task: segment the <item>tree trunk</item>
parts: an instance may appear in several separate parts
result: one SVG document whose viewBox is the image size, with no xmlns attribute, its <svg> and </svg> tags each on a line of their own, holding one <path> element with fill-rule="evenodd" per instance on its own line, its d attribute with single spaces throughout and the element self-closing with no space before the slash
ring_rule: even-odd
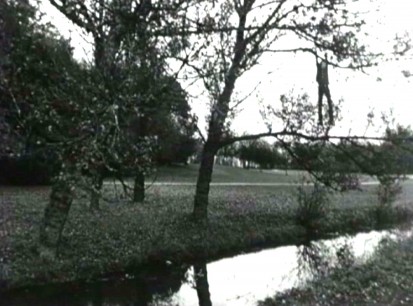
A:
<svg viewBox="0 0 413 306">
<path fill-rule="evenodd" d="M 193 215 L 195 220 L 207 220 L 208 197 L 215 155 L 220 147 L 225 128 L 225 124 L 230 108 L 230 104 L 236 81 L 240 75 L 241 64 L 246 54 L 247 46 L 248 43 L 244 37 L 247 14 L 251 8 L 254 1 L 245 1 L 243 7 L 246 10 L 242 13 L 239 13 L 239 22 L 236 34 L 236 39 L 233 51 L 233 56 L 230 67 L 226 72 L 224 87 L 217 99 L 211 106 L 207 140 L 203 148 L 200 168 L 196 188 Z"/>
<path fill-rule="evenodd" d="M 202 153 L 201 160 L 197 182 L 196 189 L 194 205 L 193 216 L 195 220 L 206 220 L 207 218 L 208 198 L 210 187 L 214 162 L 214 158 L 217 151 L 217 149 L 209 143 L 207 142 L 204 146 Z"/>
<path fill-rule="evenodd" d="M 91 193 L 90 206 L 89 207 L 91 211 L 95 211 L 99 210 L 99 203 L 101 195 L 101 191 L 103 184 L 103 175 L 104 174 L 99 171 L 92 177 L 92 188 Z"/>
<path fill-rule="evenodd" d="M 136 203 L 140 203 L 144 201 L 145 193 L 145 177 L 143 172 L 142 171 L 138 171 L 135 177 L 133 195 L 133 202 Z"/>
<path fill-rule="evenodd" d="M 202 306 L 212 306 L 212 301 L 211 303 L 209 288 L 207 272 L 206 262 L 202 262 L 204 263 L 196 264 L 194 266 L 194 273 L 195 277 L 196 289 L 199 301 L 199 305 Z"/>
<path fill-rule="evenodd" d="M 61 234 L 67 218 L 73 199 L 73 185 L 68 177 L 64 180 L 59 179 L 53 184 L 49 202 L 45 210 L 43 222 L 42 221 L 40 232 L 39 253 L 42 258 L 51 259 L 56 258 L 59 243 L 61 238 Z"/>
</svg>

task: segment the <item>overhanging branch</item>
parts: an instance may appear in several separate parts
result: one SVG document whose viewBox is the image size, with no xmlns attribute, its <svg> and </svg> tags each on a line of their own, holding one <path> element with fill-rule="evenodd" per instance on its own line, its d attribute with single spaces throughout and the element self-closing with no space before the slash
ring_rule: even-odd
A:
<svg viewBox="0 0 413 306">
<path fill-rule="evenodd" d="M 346 136 L 334 135 L 325 135 L 317 136 L 305 134 L 299 132 L 283 130 L 279 132 L 269 132 L 254 134 L 232 137 L 226 138 L 221 141 L 221 146 L 226 146 L 232 144 L 236 142 L 248 140 L 253 140 L 265 137 L 274 137 L 276 138 L 284 136 L 289 136 L 307 140 L 310 141 L 319 141 L 342 140 L 356 140 L 373 141 L 371 140 L 378 141 L 388 141 L 391 139 L 384 137 L 366 136 L 350 135 Z"/>
</svg>

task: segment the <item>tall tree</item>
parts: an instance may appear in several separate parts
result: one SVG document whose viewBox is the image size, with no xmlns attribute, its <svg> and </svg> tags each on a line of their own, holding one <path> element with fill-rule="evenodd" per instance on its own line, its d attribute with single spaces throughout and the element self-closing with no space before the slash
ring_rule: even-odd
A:
<svg viewBox="0 0 413 306">
<path fill-rule="evenodd" d="M 113 94 L 119 94 L 119 87 L 123 87 L 129 80 L 122 78 L 115 80 L 117 76 L 121 75 L 126 61 L 127 65 L 140 66 L 136 71 L 137 75 L 132 78 L 136 85 L 132 86 L 134 91 L 128 92 L 129 98 L 135 99 L 137 112 L 139 119 L 139 131 L 135 137 L 141 138 L 147 136 L 143 132 L 147 127 L 150 114 L 160 107 L 156 98 L 159 88 L 158 83 L 163 71 L 163 61 L 158 58 L 162 56 L 156 46 L 157 42 L 148 34 L 150 29 L 158 27 L 161 23 L 161 15 L 159 7 L 155 8 L 151 1 L 145 0 L 140 1 L 126 0 L 119 1 L 103 0 L 92 1 L 88 3 L 78 0 L 50 0 L 50 3 L 75 24 L 83 29 L 93 37 L 94 45 L 94 64 L 97 72 L 104 77 L 105 89 Z M 90 164 L 89 168 L 92 179 L 91 207 L 98 207 L 100 191 L 102 184 L 105 167 L 101 164 Z M 136 172 L 133 198 L 137 203 L 144 200 L 144 175 L 147 171 L 146 167 L 134 167 Z M 127 115 L 136 128 L 137 119 Z"/>
<path fill-rule="evenodd" d="M 22 100 L 15 96 L 13 91 L 9 85 L 12 80 L 11 76 L 13 69 L 13 59 L 11 53 L 14 46 L 14 37 L 22 35 L 22 31 L 30 27 L 30 19 L 34 18 L 34 9 L 25 1 L 16 2 L 7 0 L 0 3 L 0 138 L 2 145 L 0 149 L 0 157 L 19 154 L 24 146 L 23 141 L 19 132 L 21 127 L 17 124 L 17 118 L 21 111 L 21 104 Z"/>
<path fill-rule="evenodd" d="M 171 46 L 180 49 L 179 45 L 173 41 L 166 42 L 159 40 L 160 35 L 153 35 L 154 32 L 167 27 L 171 29 L 175 27 L 169 16 L 177 13 L 184 1 L 172 1 L 167 3 L 148 0 L 137 1 L 133 0 L 114 1 L 110 0 L 97 0 L 86 3 L 79 0 L 50 0 L 50 3 L 75 24 L 83 29 L 93 37 L 94 45 L 94 65 L 97 70 L 105 79 L 106 88 L 109 92 L 116 93 L 120 91 L 116 86 L 123 88 L 126 82 L 136 82 L 132 90 L 127 93 L 136 103 L 136 114 L 131 115 L 126 114 L 128 119 L 135 128 L 136 136 L 142 138 L 155 134 L 148 130 L 151 123 L 155 121 L 160 109 L 170 110 L 171 102 L 180 105 L 180 99 L 172 100 L 178 95 L 174 94 L 165 99 L 167 91 L 172 92 L 176 89 L 179 97 L 179 91 L 176 87 L 176 81 L 172 78 L 165 78 L 164 58 Z M 99 191 L 102 186 L 104 167 L 98 164 L 91 164 L 89 168 L 93 183 L 91 198 L 91 207 L 97 207 L 99 200 Z M 147 169 L 143 167 L 133 167 L 136 171 L 133 200 L 138 203 L 144 200 L 144 180 Z M 121 73 L 126 64 L 137 67 L 135 77 L 129 80 L 121 78 L 121 82 L 115 82 L 116 75 Z"/>
<path fill-rule="evenodd" d="M 50 59 L 57 75 L 61 77 L 56 86 L 45 87 L 38 84 L 39 92 L 33 96 L 41 102 L 30 110 L 27 125 L 29 129 L 37 122 L 41 123 L 41 128 L 34 131 L 33 135 L 39 138 L 39 142 L 49 145 L 56 150 L 60 164 L 60 171 L 53 185 L 50 200 L 46 208 L 41 231 L 39 249 L 42 256 L 51 257 L 56 255 L 61 233 L 72 202 L 74 188 L 85 179 L 79 176 L 80 171 L 88 171 L 96 178 L 101 178 L 101 169 L 108 168 L 121 175 L 126 167 L 137 173 L 135 183 L 135 198 L 142 199 L 144 172 L 151 165 L 152 149 L 157 139 L 144 131 L 147 127 L 149 114 L 158 108 L 159 95 L 165 94 L 165 86 L 159 86 L 158 81 L 163 78 L 160 56 L 156 49 L 156 42 L 150 41 L 151 36 L 141 37 L 146 32 L 140 27 L 154 24 L 158 26 L 158 13 L 152 17 L 150 1 L 143 1 L 138 4 L 134 1 L 94 1 L 87 3 L 80 1 L 53 1 L 73 22 L 85 28 L 95 38 L 95 62 L 92 67 L 79 65 L 70 58 L 71 65 L 63 65 L 56 55 Z M 48 46 L 42 42 L 53 35 L 41 31 L 38 24 L 32 21 L 33 28 L 23 37 L 34 41 L 37 32 L 41 34 L 39 40 L 30 43 Z M 102 180 L 94 180 L 92 194 L 96 200 Z M 99 40 L 103 38 L 107 40 L 107 44 Z M 144 40 L 146 48 L 141 47 Z M 86 189 L 90 184 L 85 182 Z M 164 46 L 165 51 L 170 47 Z M 57 55 L 64 54 L 56 51 Z M 141 54 L 147 52 L 146 57 Z"/>
<path fill-rule="evenodd" d="M 7 121 L 25 141 L 39 145 L 53 147 L 61 163 L 59 175 L 55 179 L 52 189 L 49 206 L 46 210 L 46 221 L 42 224 L 41 235 L 41 246 L 47 248 L 58 241 L 60 237 L 60 232 L 73 198 L 72 190 L 73 182 L 74 154 L 79 153 L 81 138 L 82 125 L 76 126 L 69 116 L 79 120 L 78 106 L 81 101 L 82 91 L 74 91 L 74 75 L 82 79 L 82 73 L 80 67 L 73 61 L 68 42 L 58 37 L 54 31 L 46 25 L 36 24 L 35 15 L 35 9 L 26 2 L 14 1 L 2 2 L 2 13 L 7 12 L 6 18 L 2 19 L 2 36 L 10 38 L 10 44 L 5 53 L 7 61 L 2 66 L 1 92 L 2 96 L 2 102 L 8 111 Z"/>
</svg>

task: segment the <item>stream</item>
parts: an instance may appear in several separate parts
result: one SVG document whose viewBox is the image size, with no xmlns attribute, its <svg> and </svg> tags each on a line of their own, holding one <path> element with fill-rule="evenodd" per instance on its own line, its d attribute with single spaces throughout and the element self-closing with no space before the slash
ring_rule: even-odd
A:
<svg viewBox="0 0 413 306">
<path fill-rule="evenodd" d="M 302 246 L 291 245 L 278 247 L 209 262 L 201 261 L 197 263 L 178 266 L 168 262 L 162 267 L 150 267 L 145 271 L 132 275 L 126 274 L 120 278 L 103 280 L 92 283 L 75 283 L 47 286 L 16 292 L 0 299 L 0 305 L 16 306 L 29 305 L 69 305 L 92 306 L 157 305 L 182 305 L 186 306 L 197 305 L 205 306 L 238 305 L 256 305 L 257 302 L 282 291 L 303 285 L 309 280 L 326 275 L 335 267 L 365 262 L 375 251 L 383 238 L 393 239 L 404 239 L 412 235 L 412 229 L 407 230 L 373 231 L 352 236 L 342 236 L 334 239 L 314 241 Z"/>
</svg>

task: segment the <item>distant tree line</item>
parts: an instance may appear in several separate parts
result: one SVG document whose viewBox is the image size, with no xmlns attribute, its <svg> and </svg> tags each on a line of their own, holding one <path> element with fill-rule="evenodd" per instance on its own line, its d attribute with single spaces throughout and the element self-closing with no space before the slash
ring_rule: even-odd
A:
<svg viewBox="0 0 413 306">
<path fill-rule="evenodd" d="M 289 166 L 288 163 L 288 155 L 280 148 L 276 145 L 273 145 L 262 139 L 255 139 L 257 140 L 243 141 L 223 148 L 218 152 L 217 156 L 221 156 L 231 158 L 238 158 L 242 164 L 242 167 L 246 169 L 252 168 L 271 169 L 277 168 L 278 169 L 283 169 Z"/>
<path fill-rule="evenodd" d="M 218 152 L 218 156 L 239 159 L 242 164 L 243 168 L 280 169 L 310 170 L 318 172 L 343 173 L 370 173 L 374 168 L 374 172 L 378 174 L 405 171 L 409 173 L 413 173 L 413 134 L 411 130 L 399 126 L 395 130 L 387 129 L 385 137 L 398 139 L 404 139 L 397 147 L 394 143 L 389 142 L 377 143 L 365 143 L 358 141 L 343 141 L 335 143 L 315 142 L 296 142 L 286 150 L 278 142 L 271 144 L 263 139 L 244 141 L 225 147 Z"/>
</svg>

